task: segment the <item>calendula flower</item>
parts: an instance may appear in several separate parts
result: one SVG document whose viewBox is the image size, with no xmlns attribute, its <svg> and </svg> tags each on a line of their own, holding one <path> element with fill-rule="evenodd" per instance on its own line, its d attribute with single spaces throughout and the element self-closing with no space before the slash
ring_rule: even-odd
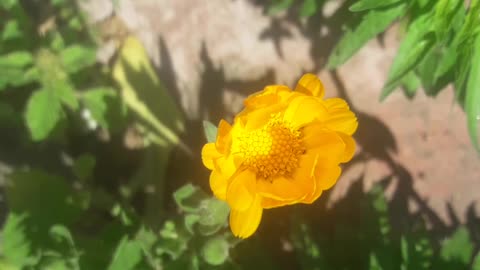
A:
<svg viewBox="0 0 480 270">
<path fill-rule="evenodd" d="M 212 171 L 210 177 L 210 186 L 216 198 L 226 201 L 230 207 L 230 226 L 234 235 L 243 238 L 251 236 L 257 229 L 264 209 L 300 203 L 311 204 L 325 191 L 335 184 L 341 173 L 339 164 L 351 160 L 355 150 L 355 143 L 351 136 L 358 126 L 356 117 L 344 100 L 339 98 L 324 99 L 324 86 L 314 74 L 306 74 L 300 80 L 294 91 L 285 86 L 277 85 L 268 86 L 263 90 L 248 97 L 244 102 L 245 108 L 236 116 L 232 125 L 223 120 L 219 123 L 216 141 L 205 145 L 202 150 L 202 159 L 205 166 Z"/>
</svg>

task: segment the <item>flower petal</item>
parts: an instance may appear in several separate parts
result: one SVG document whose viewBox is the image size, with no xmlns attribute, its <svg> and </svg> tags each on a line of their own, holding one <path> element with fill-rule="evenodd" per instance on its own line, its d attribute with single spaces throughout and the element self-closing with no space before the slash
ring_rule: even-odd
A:
<svg viewBox="0 0 480 270">
<path fill-rule="evenodd" d="M 313 155 L 302 155 L 300 158 L 298 167 L 290 177 L 280 176 L 271 180 L 259 179 L 257 181 L 257 193 L 261 195 L 265 198 L 269 198 L 283 203 L 281 205 L 291 204 L 301 200 L 313 192 L 315 188 L 313 179 L 314 175 L 314 169 L 316 165 L 317 157 Z"/>
<path fill-rule="evenodd" d="M 338 134 L 341 137 L 345 144 L 345 151 L 343 156 L 342 157 L 341 162 L 344 163 L 350 161 L 355 153 L 356 144 L 355 143 L 354 139 L 350 136 L 340 132 L 336 134 Z"/>
<path fill-rule="evenodd" d="M 331 188 L 337 181 L 341 173 L 341 169 L 339 165 L 334 167 L 326 168 L 319 167 L 315 172 L 315 177 L 317 182 L 317 186 L 322 190 L 327 190 Z"/>
<path fill-rule="evenodd" d="M 325 120 L 325 126 L 332 130 L 344 133 L 348 135 L 352 135 L 356 130 L 358 126 L 357 118 L 353 112 L 349 108 L 347 103 L 343 99 L 337 98 L 334 98 L 323 101 L 328 111 L 329 116 L 327 120 Z"/>
<path fill-rule="evenodd" d="M 292 123 L 294 128 L 300 128 L 311 122 L 315 120 L 323 120 L 327 119 L 328 115 L 327 111 L 323 103 L 320 99 L 315 97 L 309 96 L 301 96 L 293 99 L 285 111 L 284 118 L 285 122 Z"/>
<path fill-rule="evenodd" d="M 254 200 L 255 196 L 255 186 L 256 178 L 255 173 L 249 170 L 243 170 L 232 176 L 232 179 L 227 188 L 226 200 L 232 209 L 239 211 L 244 211 L 248 209 L 252 204 Z"/>
<path fill-rule="evenodd" d="M 299 81 L 295 89 L 295 91 L 301 92 L 305 94 L 315 96 L 321 98 L 323 98 L 325 91 L 323 84 L 319 79 L 318 77 L 313 74 L 308 73 L 308 74 L 303 75 Z"/>
<path fill-rule="evenodd" d="M 302 202 L 303 203 L 311 204 L 320 197 L 321 193 L 325 190 L 329 189 L 335 184 L 339 177 L 341 173 L 341 169 L 339 166 L 329 167 L 321 167 L 321 161 L 319 161 L 319 166 L 315 170 L 315 177 L 314 177 L 316 185 L 316 189 L 314 193 L 304 199 Z"/>
<path fill-rule="evenodd" d="M 282 176 L 280 176 L 270 180 L 262 179 L 258 179 L 256 185 L 257 194 L 259 194 L 264 197 L 271 198 L 276 200 L 285 201 L 294 201 L 299 200 L 305 196 L 305 191 L 292 179 L 287 178 Z"/>
<path fill-rule="evenodd" d="M 335 165 L 339 163 L 344 156 L 346 147 L 345 142 L 337 133 L 326 129 L 324 124 L 320 122 L 312 124 L 305 127 L 302 131 L 304 135 L 303 140 L 305 146 L 307 150 L 307 153 L 311 154 L 315 153 L 323 158 L 330 159 Z"/>
<path fill-rule="evenodd" d="M 219 124 L 218 126 L 216 142 L 215 144 L 217 148 L 220 153 L 226 153 L 231 142 L 231 131 L 232 127 L 229 123 L 222 119 Z"/>
<path fill-rule="evenodd" d="M 213 193 L 218 199 L 226 201 L 226 194 L 227 190 L 228 178 L 224 177 L 218 170 L 213 170 L 210 175 L 209 181 L 210 187 Z"/>
<path fill-rule="evenodd" d="M 214 161 L 222 156 L 217 150 L 215 144 L 216 143 L 206 143 L 202 149 L 202 161 L 205 167 L 206 167 L 211 170 L 215 169 L 214 168 Z"/>
<path fill-rule="evenodd" d="M 253 200 L 252 205 L 244 211 L 240 211 L 232 209 L 230 215 L 229 221 L 231 230 L 234 235 L 241 238 L 246 238 L 252 235 L 257 229 L 260 223 L 262 215 L 263 210 L 261 206 L 261 196 L 257 195 Z"/>
</svg>

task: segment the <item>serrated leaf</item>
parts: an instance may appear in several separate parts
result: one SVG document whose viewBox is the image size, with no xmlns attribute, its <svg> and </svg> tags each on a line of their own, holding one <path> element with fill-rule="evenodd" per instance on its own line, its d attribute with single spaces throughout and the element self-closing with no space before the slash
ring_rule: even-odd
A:
<svg viewBox="0 0 480 270">
<path fill-rule="evenodd" d="M 465 227 L 461 227 L 454 232 L 454 233 L 450 238 L 443 242 L 440 252 L 440 257 L 446 261 L 456 261 L 461 262 L 464 264 L 468 264 L 472 256 L 473 248 L 473 244 L 470 238 L 468 231 Z"/>
<path fill-rule="evenodd" d="M 5 257 L 9 263 L 20 268 L 26 263 L 27 258 L 34 255 L 32 249 L 32 243 L 28 236 L 27 232 L 28 228 L 26 228 L 25 222 L 26 218 L 26 214 L 9 213 L 2 231 L 2 252 Z"/>
<path fill-rule="evenodd" d="M 116 97 L 116 93 L 113 89 L 107 88 L 94 88 L 85 92 L 82 97 L 83 102 L 85 106 L 90 112 L 92 116 L 102 127 L 107 129 L 111 128 L 111 124 L 109 120 L 109 113 L 111 113 L 114 106 L 115 106 L 114 101 Z"/>
<path fill-rule="evenodd" d="M 33 171 L 16 172 L 11 175 L 11 185 L 7 190 L 7 200 L 11 211 L 22 213 L 28 213 L 29 218 L 34 219 L 37 225 L 45 223 L 49 225 L 58 224 L 68 225 L 73 219 L 77 217 L 81 210 L 79 206 L 75 202 L 76 197 L 66 181 L 60 177 L 40 171 L 32 170 Z"/>
<path fill-rule="evenodd" d="M 360 0 L 355 3 L 349 7 L 349 10 L 353 12 L 365 11 L 366 10 L 372 9 L 385 7 L 402 1 L 403 0 L 384 0 L 380 1 L 376 0 Z"/>
<path fill-rule="evenodd" d="M 409 27 L 409 30 L 406 36 L 402 42 L 392 65 L 390 68 L 389 74 L 387 80 L 380 96 L 380 100 L 384 100 L 394 90 L 399 86 L 401 79 L 417 66 L 422 61 L 434 42 L 434 38 L 428 35 L 429 30 L 429 22 L 430 16 L 424 15 L 415 20 Z"/>
<path fill-rule="evenodd" d="M 473 144 L 479 153 L 480 151 L 480 138 L 478 133 L 480 120 L 480 50 L 478 49 L 474 51 L 472 59 L 472 64 L 469 77 L 467 84 L 466 94 L 465 101 L 465 109 L 467 116 L 467 124 L 470 136 Z M 480 33 L 476 38 L 475 44 L 475 48 L 480 48 Z"/>
<path fill-rule="evenodd" d="M 95 49 L 80 45 L 73 45 L 63 49 L 60 53 L 60 57 L 63 65 L 66 71 L 70 73 L 74 73 L 79 71 L 87 67 L 94 65 L 96 62 L 96 53 Z"/>
<path fill-rule="evenodd" d="M 211 122 L 207 121 L 204 120 L 203 123 L 204 132 L 207 139 L 207 142 L 211 143 L 216 141 L 217 133 L 218 128 L 213 124 Z"/>
<path fill-rule="evenodd" d="M 93 170 L 95 166 L 96 160 L 94 156 L 90 154 L 83 154 L 77 158 L 74 162 L 73 167 L 73 171 L 77 177 L 81 180 L 85 180 L 91 176 L 93 172 Z"/>
<path fill-rule="evenodd" d="M 268 6 L 267 14 L 270 15 L 274 15 L 282 11 L 287 9 L 293 4 L 294 0 L 273 0 L 269 7 Z"/>
<path fill-rule="evenodd" d="M 30 70 L 32 70 L 33 58 L 30 52 L 22 51 L 18 51 L 0 56 L 0 74 L 2 74 L 0 77 L 0 90 L 2 90 L 9 85 L 16 87 L 29 83 L 36 79 Z"/>
<path fill-rule="evenodd" d="M 129 239 L 125 236 L 118 245 L 111 262 L 107 269 L 110 270 L 134 270 L 138 269 L 138 265 L 142 263 L 143 259 L 142 246 L 137 242 Z"/>
<path fill-rule="evenodd" d="M 217 237 L 210 239 L 206 242 L 202 248 L 202 256 L 205 261 L 209 264 L 215 266 L 223 264 L 227 260 L 229 253 L 229 245 L 227 241 L 222 237 Z"/>
<path fill-rule="evenodd" d="M 63 113 L 60 102 L 51 91 L 43 90 L 37 90 L 29 98 L 25 113 L 25 118 L 27 126 L 34 141 L 40 141 L 46 139 L 56 126 L 62 117 Z"/>
<path fill-rule="evenodd" d="M 342 37 L 333 50 L 328 60 L 327 67 L 330 69 L 336 68 L 346 62 L 352 56 L 368 41 L 373 38 L 378 34 L 382 32 L 395 20 L 405 12 L 406 4 L 400 3 L 387 8 L 369 11 L 362 19 L 360 23 L 352 30 L 347 30 Z"/>
<path fill-rule="evenodd" d="M 318 8 L 318 0 L 304 0 L 301 7 L 300 12 L 300 17 L 309 17 L 313 15 L 317 12 Z"/>
<path fill-rule="evenodd" d="M 113 77 L 120 87 L 122 98 L 129 108 L 148 124 L 151 132 L 155 132 L 159 139 L 155 142 L 166 147 L 171 147 L 180 143 L 178 133 L 181 133 L 184 129 L 183 119 L 174 102 L 161 83 L 154 69 L 142 44 L 137 38 L 130 36 L 124 42 L 118 58 L 113 67 Z"/>
</svg>

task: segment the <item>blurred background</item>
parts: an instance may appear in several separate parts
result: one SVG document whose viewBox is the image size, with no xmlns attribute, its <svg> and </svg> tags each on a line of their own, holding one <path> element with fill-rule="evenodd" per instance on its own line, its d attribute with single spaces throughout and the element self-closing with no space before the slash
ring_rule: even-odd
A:
<svg viewBox="0 0 480 270">
<path fill-rule="evenodd" d="M 0 269 L 427 269 L 480 269 L 480 217 L 477 209 L 480 186 L 478 123 L 480 116 L 480 1 L 444 0 L 203 0 L 0 0 L 0 221 L 2 228 L 0 243 Z M 242 108 L 242 99 L 272 83 L 293 87 L 305 72 L 317 74 L 324 83 L 327 97 L 345 98 L 358 117 L 359 128 L 355 135 L 358 148 L 354 159 L 343 167 L 344 172 L 336 185 L 312 205 L 299 205 L 265 211 L 261 225 L 253 237 L 240 241 L 230 234 L 227 222 L 229 207 L 213 198 L 208 184 L 208 170 L 202 166 L 200 152 L 207 139 L 204 133 L 204 120 L 216 125 L 222 118 L 230 121 Z"/>
</svg>

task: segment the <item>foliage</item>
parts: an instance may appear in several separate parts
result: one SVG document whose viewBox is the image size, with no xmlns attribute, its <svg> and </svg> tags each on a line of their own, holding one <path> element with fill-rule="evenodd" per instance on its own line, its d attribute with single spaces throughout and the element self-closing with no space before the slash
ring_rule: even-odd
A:
<svg viewBox="0 0 480 270">
<path fill-rule="evenodd" d="M 478 132 L 480 113 L 480 97 L 478 84 L 480 56 L 479 49 L 480 17 L 480 1 L 432 0 L 357 0 L 349 7 L 351 20 L 345 20 L 345 31 L 329 56 L 327 67 L 331 69 L 337 68 L 346 62 L 370 40 L 383 33 L 395 22 L 399 21 L 401 26 L 400 33 L 402 41 L 388 75 L 380 96 L 380 100 L 385 100 L 395 89 L 403 88 L 404 94 L 409 98 L 414 98 L 416 91 L 421 87 L 428 96 L 435 96 L 450 84 L 454 84 L 456 101 L 463 107 L 467 115 L 467 124 L 472 142 L 476 149 L 480 152 L 480 139 Z M 301 0 L 300 17 L 307 17 L 311 16 L 318 12 L 326 1 L 319 0 L 315 1 Z M 268 12 L 272 14 L 293 7 L 296 1 L 272 0 Z"/>
<path fill-rule="evenodd" d="M 13 130 L 15 139 L 12 147 L 23 155 L 3 184 L 3 170 L 0 183 L 9 209 L 1 231 L 0 270 L 33 269 L 282 269 L 275 251 L 268 242 L 269 230 L 275 230 L 276 224 L 265 227 L 251 239 L 241 242 L 232 236 L 227 226 L 229 211 L 228 205 L 214 198 L 196 185 L 167 182 L 167 166 L 172 149 L 188 153 L 180 138 L 185 129 L 183 117 L 156 74 L 141 43 L 133 36 L 119 42 L 119 53 L 110 65 L 101 65 L 96 59 L 99 38 L 85 22 L 74 1 L 59 0 L 41 1 L 0 0 L 0 125 L 3 130 Z M 417 227 L 399 232 L 395 230 L 390 208 L 381 188 L 377 187 L 343 211 L 336 205 L 332 208 L 322 208 L 320 224 L 312 219 L 320 213 L 309 214 L 302 205 L 296 208 L 285 240 L 291 244 L 298 269 L 469 269 L 480 270 L 480 255 L 472 240 L 475 235 L 465 227 L 461 227 L 439 242 L 421 221 Z M 469 128 L 474 136 L 476 121 L 470 116 L 478 114 L 478 77 L 469 74 L 477 74 L 480 66 L 479 52 L 478 17 L 472 15 L 479 1 L 472 1 L 468 11 L 450 1 L 439 1 L 434 5 L 427 1 L 359 1 L 351 7 L 352 11 L 365 13 L 365 17 L 380 23 L 371 28 L 368 21 L 361 23 L 344 36 L 353 40 L 341 41 L 333 59 L 339 63 L 345 61 L 367 41 L 393 21 L 407 14 L 409 28 L 398 54 L 406 56 L 395 61 L 386 86 L 389 91 L 402 84 L 412 96 L 418 87 L 429 85 L 435 89 L 444 77 L 454 81 L 460 91 L 457 96 L 469 114 Z M 321 0 L 303 0 L 299 12 L 304 17 L 313 16 L 325 1 Z M 215 125 L 204 121 L 205 138 L 211 142 L 215 140 L 217 131 Z M 277 1 L 272 13 L 288 8 L 294 1 Z M 132 134 L 134 145 L 115 144 Z M 25 2 L 34 6 L 27 13 Z M 131 164 L 125 167 L 125 155 Z"/>
</svg>

